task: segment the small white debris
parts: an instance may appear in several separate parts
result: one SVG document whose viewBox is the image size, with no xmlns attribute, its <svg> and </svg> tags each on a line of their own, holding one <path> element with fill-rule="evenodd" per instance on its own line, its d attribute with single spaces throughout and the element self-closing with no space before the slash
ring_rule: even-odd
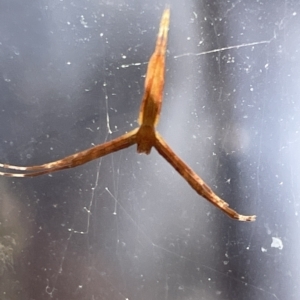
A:
<svg viewBox="0 0 300 300">
<path fill-rule="evenodd" d="M 283 249 L 283 244 L 281 239 L 277 237 L 272 237 L 272 240 L 271 247 L 275 248 L 279 248 L 277 249 L 281 250 Z"/>
</svg>

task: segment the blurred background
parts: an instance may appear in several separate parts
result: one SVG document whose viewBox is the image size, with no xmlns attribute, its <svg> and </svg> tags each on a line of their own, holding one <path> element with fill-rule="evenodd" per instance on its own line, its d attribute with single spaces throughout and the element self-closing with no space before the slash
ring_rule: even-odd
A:
<svg viewBox="0 0 300 300">
<path fill-rule="evenodd" d="M 74 169 L 34 178 L 0 178 L 0 299 L 79 299 L 100 300 L 196 299 L 295 300 L 300 298 L 299 185 L 300 159 L 299 115 L 300 111 L 300 1 L 212 1 L 208 0 L 186 1 L 170 0 L 171 18 L 167 58 L 166 82 L 162 112 L 158 130 L 173 149 L 211 186 L 214 191 L 240 213 L 248 215 L 257 214 L 257 222 L 243 223 L 232 220 L 195 193 L 153 148 L 151 155 L 137 155 L 135 146 Z M 59 1 L 39 1 L 1 0 L 0 9 L 0 162 L 20 165 L 31 165 L 49 162 L 114 138 L 138 126 L 136 121 L 142 95 L 147 62 L 153 51 L 160 20 L 165 4 L 160 1 L 101 1 L 87 0 Z"/>
</svg>

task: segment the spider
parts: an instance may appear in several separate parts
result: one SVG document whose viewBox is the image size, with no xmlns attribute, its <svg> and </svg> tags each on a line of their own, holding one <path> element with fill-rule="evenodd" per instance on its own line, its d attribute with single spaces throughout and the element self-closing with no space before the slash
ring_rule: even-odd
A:
<svg viewBox="0 0 300 300">
<path fill-rule="evenodd" d="M 229 207 L 229 204 L 216 195 L 208 185 L 182 160 L 178 157 L 175 153 L 167 144 L 159 133 L 155 129 L 159 119 L 163 96 L 165 65 L 165 56 L 167 45 L 170 15 L 170 9 L 166 8 L 163 13 L 160 24 L 158 35 L 154 52 L 150 58 L 147 70 L 145 82 L 145 89 L 140 110 L 138 119 L 139 127 L 112 140 L 66 157 L 56 161 L 40 165 L 26 167 L 0 163 L 0 168 L 11 170 L 16 170 L 20 172 L 0 172 L 0 175 L 10 177 L 25 177 L 38 176 L 43 174 L 47 174 L 64 169 L 73 168 L 98 158 L 131 146 L 137 143 L 137 152 L 142 153 L 149 154 L 153 146 L 162 157 L 166 159 L 174 168 L 188 183 L 196 192 L 218 208 L 231 218 L 241 221 L 255 221 L 256 215 L 249 216 L 241 215 Z"/>
</svg>

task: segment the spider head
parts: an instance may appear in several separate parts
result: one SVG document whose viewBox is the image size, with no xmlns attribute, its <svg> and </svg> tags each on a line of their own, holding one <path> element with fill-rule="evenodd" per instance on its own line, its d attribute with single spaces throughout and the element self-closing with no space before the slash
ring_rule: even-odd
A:
<svg viewBox="0 0 300 300">
<path fill-rule="evenodd" d="M 155 143 L 155 130 L 153 126 L 143 125 L 139 128 L 136 139 L 137 143 L 137 151 L 138 153 L 142 153 L 149 154 L 151 150 Z"/>
</svg>

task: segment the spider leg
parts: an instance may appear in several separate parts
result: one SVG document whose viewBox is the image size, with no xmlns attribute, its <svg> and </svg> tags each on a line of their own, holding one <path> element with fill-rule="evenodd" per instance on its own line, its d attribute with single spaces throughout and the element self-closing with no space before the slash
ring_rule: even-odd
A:
<svg viewBox="0 0 300 300">
<path fill-rule="evenodd" d="M 234 210 L 229 207 L 229 204 L 216 195 L 212 190 L 184 161 L 183 162 L 167 144 L 157 131 L 156 133 L 156 140 L 154 146 L 161 156 L 163 156 L 174 168 L 189 184 L 198 194 L 202 196 L 230 217 L 237 220 L 242 221 L 255 221 L 256 216 L 245 216 L 238 213 Z"/>
<path fill-rule="evenodd" d="M 107 142 L 93 147 L 66 157 L 62 159 L 52 162 L 40 165 L 27 167 L 17 166 L 5 164 L 0 164 L 0 168 L 22 171 L 22 172 L 13 173 L 7 172 L 0 172 L 0 176 L 15 177 L 30 177 L 42 175 L 69 168 L 73 168 L 86 163 L 93 160 L 128 147 L 136 143 L 136 134 L 139 129 L 135 129 L 119 137 Z"/>
</svg>

